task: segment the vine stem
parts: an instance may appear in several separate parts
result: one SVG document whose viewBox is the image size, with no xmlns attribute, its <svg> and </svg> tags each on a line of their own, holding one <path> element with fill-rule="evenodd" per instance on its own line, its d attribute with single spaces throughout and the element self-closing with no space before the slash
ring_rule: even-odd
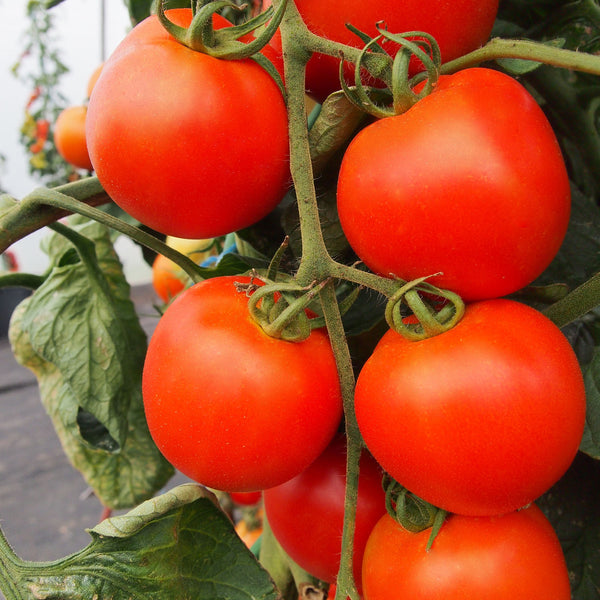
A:
<svg viewBox="0 0 600 600">
<path fill-rule="evenodd" d="M 348 596 L 353 600 L 358 600 L 359 596 L 354 579 L 353 570 L 354 542 L 356 510 L 358 495 L 360 460 L 363 443 L 356 419 L 354 408 L 354 393 L 355 381 L 351 358 L 337 301 L 333 282 L 329 282 L 320 292 L 320 296 L 326 324 L 332 345 L 340 380 L 344 409 L 347 444 L 346 467 L 346 481 L 344 507 L 344 520 L 342 536 L 342 548 L 335 600 L 343 600 Z"/>
<path fill-rule="evenodd" d="M 196 282 L 203 279 L 201 268 L 193 261 L 157 238 L 128 223 L 76 198 L 73 192 L 79 192 L 79 188 L 69 188 L 70 194 L 65 193 L 59 188 L 50 189 L 40 188 L 28 195 L 20 202 L 16 202 L 12 208 L 0 218 L 0 252 L 4 251 L 12 243 L 18 239 L 37 229 L 55 222 L 60 216 L 75 213 L 94 220 L 124 234 L 143 245 L 165 256 L 177 264 Z M 39 216 L 43 211 L 49 221 L 34 227 L 33 223 L 39 223 Z M 17 232 L 10 236 L 5 236 L 6 232 L 12 231 L 11 226 Z M 96 183 L 92 182 L 92 189 L 96 189 Z"/>
<path fill-rule="evenodd" d="M 7 600 L 24 600 L 19 590 L 17 583 L 20 575 L 19 572 L 23 562 L 16 554 L 8 542 L 1 527 L 0 529 L 0 587 Z"/>
<path fill-rule="evenodd" d="M 300 217 L 302 248 L 302 257 L 295 279 L 300 285 L 327 279 L 334 264 L 327 251 L 321 228 L 310 151 L 305 103 L 305 68 L 310 55 L 303 42 L 307 31 L 293 0 L 289 0 L 280 27 L 281 31 L 286 85 L 288 93 L 288 109 L 290 144 L 290 166 L 295 187 Z M 350 354 L 335 292 L 333 281 L 329 280 L 319 293 L 326 324 L 337 366 L 343 400 L 347 437 L 347 453 L 345 507 L 341 557 L 336 600 L 349 596 L 354 600 L 359 600 L 353 574 L 353 553 L 356 507 L 358 492 L 359 462 L 361 453 L 362 441 L 355 418 L 353 397 L 355 383 Z"/>
<path fill-rule="evenodd" d="M 0 196 L 0 254 L 15 242 L 69 214 L 70 210 L 59 207 L 49 206 L 43 203 L 30 200 L 38 195 L 39 190 L 35 190 L 20 202 L 7 195 Z M 83 179 L 54 188 L 54 191 L 72 199 L 84 202 L 89 206 L 97 206 L 109 203 L 111 200 L 96 177 Z"/>
<path fill-rule="evenodd" d="M 600 56 L 564 49 L 533 41 L 523 40 L 494 38 L 483 47 L 454 60 L 443 64 L 441 68 L 441 74 L 449 74 L 490 61 L 506 58 L 527 60 L 546 64 L 561 68 L 571 69 L 596 75 L 600 75 Z"/>
<path fill-rule="evenodd" d="M 600 298 L 600 274 L 596 274 L 583 284 L 576 288 L 563 298 L 550 306 L 542 312 L 559 327 L 563 327 L 568 324 L 581 317 L 598 306 L 598 298 Z"/>
</svg>

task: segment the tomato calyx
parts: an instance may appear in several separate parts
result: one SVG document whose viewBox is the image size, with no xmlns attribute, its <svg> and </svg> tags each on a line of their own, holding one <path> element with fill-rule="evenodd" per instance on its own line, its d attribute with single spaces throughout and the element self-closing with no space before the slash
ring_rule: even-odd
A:
<svg viewBox="0 0 600 600">
<path fill-rule="evenodd" d="M 280 24 L 285 8 L 287 0 L 283 0 L 275 12 L 272 6 L 263 12 L 243 23 L 229 27 L 214 29 L 213 24 L 213 15 L 223 8 L 231 8 L 237 10 L 244 9 L 230 0 L 195 0 L 192 4 L 193 18 L 189 27 L 183 27 L 170 21 L 165 11 L 162 0 L 156 0 L 156 14 L 163 27 L 180 43 L 193 50 L 221 59 L 241 59 L 253 57 L 268 43 Z M 243 41 L 239 38 L 253 34 L 252 38 Z M 264 26 L 258 35 L 253 35 Z"/>
<path fill-rule="evenodd" d="M 441 54 L 439 46 L 433 36 L 425 32 L 414 31 L 397 34 L 388 32 L 383 21 L 376 25 L 379 35 L 372 38 L 351 26 L 348 27 L 366 43 L 355 63 L 355 87 L 350 88 L 344 79 L 344 60 L 340 61 L 340 81 L 342 89 L 350 101 L 364 111 L 378 118 L 384 118 L 404 113 L 420 100 L 432 92 L 439 77 L 441 65 Z M 366 67 L 365 60 L 375 54 L 384 54 L 391 58 L 383 46 L 392 43 L 400 47 L 393 60 L 391 70 L 371 74 L 384 82 L 386 90 L 365 86 L 360 76 Z M 410 78 L 410 66 L 420 60 L 426 71 Z M 387 104 L 381 104 L 381 100 L 388 100 Z"/>
<path fill-rule="evenodd" d="M 418 341 L 441 334 L 455 326 L 461 319 L 465 311 L 465 305 L 461 298 L 453 292 L 435 287 L 427 282 L 429 276 L 417 279 L 404 284 L 389 298 L 385 312 L 385 317 L 390 328 L 412 341 Z M 402 313 L 403 306 L 407 306 L 413 314 L 408 316 Z"/>
<path fill-rule="evenodd" d="M 251 316 L 268 336 L 292 342 L 299 342 L 308 338 L 313 327 L 312 321 L 307 314 L 306 310 L 320 290 L 327 283 L 313 284 L 303 287 L 294 282 L 278 282 L 264 279 L 265 285 L 257 286 L 251 281 L 248 285 L 249 302 L 248 306 Z"/>
<path fill-rule="evenodd" d="M 412 533 L 418 533 L 430 528 L 432 530 L 427 543 L 426 550 L 430 550 L 447 516 L 448 512 L 425 501 L 411 492 L 388 475 L 384 474 L 383 485 L 386 495 L 386 507 L 388 514 L 406 530 Z"/>
</svg>

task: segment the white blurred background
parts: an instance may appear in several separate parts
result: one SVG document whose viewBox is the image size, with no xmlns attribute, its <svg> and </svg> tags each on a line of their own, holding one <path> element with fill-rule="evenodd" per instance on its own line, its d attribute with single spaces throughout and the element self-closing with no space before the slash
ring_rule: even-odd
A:
<svg viewBox="0 0 600 600">
<path fill-rule="evenodd" d="M 51 11 L 54 16 L 55 45 L 58 49 L 62 62 L 69 68 L 69 72 L 61 78 L 60 89 L 71 105 L 82 104 L 85 100 L 87 82 L 93 71 L 102 61 L 102 49 L 107 57 L 131 28 L 128 12 L 122 0 L 65 0 Z M 29 24 L 26 12 L 27 0 L 0 0 L 0 152 L 6 159 L 0 170 L 0 181 L 2 188 L 19 200 L 41 184 L 28 174 L 28 157 L 19 141 L 19 130 L 24 118 L 24 109 L 32 91 L 30 87 L 20 82 L 11 72 L 11 68 L 19 59 L 24 48 L 23 36 Z M 45 256 L 39 249 L 39 240 L 45 234 L 41 231 L 12 246 L 22 271 L 41 274 L 47 266 Z M 117 249 L 124 264 L 126 275 L 131 284 L 150 282 L 150 268 L 142 261 L 139 249 L 127 239 L 121 237 L 117 243 Z M 101 25 L 104 13 L 104 36 Z"/>
</svg>

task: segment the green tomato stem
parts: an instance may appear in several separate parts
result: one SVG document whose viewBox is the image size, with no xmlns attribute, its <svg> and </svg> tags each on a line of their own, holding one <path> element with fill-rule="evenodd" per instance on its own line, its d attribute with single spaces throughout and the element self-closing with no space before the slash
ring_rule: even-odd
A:
<svg viewBox="0 0 600 600">
<path fill-rule="evenodd" d="M 544 310 L 543 313 L 555 323 L 559 327 L 563 327 L 581 317 L 599 305 L 600 293 L 600 274 L 596 274 L 587 281 L 572 291 L 566 296 Z"/>
<path fill-rule="evenodd" d="M 64 193 L 64 188 L 56 188 L 52 189 L 40 188 L 25 197 L 0 219 L 0 239 L 3 243 L 0 247 L 1 252 L 13 242 L 46 225 L 50 225 L 62 216 L 74 213 L 90 218 L 128 236 L 139 243 L 165 256 L 177 264 L 196 282 L 203 280 L 201 269 L 193 260 L 167 245 L 159 239 L 120 219 L 98 209 L 84 201 L 78 200 L 79 188 L 75 189 L 76 195 L 73 188 L 69 188 L 70 194 Z M 12 226 L 18 231 L 10 237 L 15 238 L 4 247 L 5 239 L 4 235 L 5 231 L 11 231 Z M 96 178 L 92 178 L 93 182 L 92 190 L 97 190 Z M 44 215 L 44 222 L 40 220 L 40 215 Z M 95 198 L 102 194 L 96 194 L 90 197 Z"/>
<path fill-rule="evenodd" d="M 485 62 L 503 58 L 522 59 L 546 64 L 562 68 L 571 69 L 596 75 L 600 75 L 600 56 L 559 48 L 541 43 L 527 40 L 517 40 L 494 38 L 481 48 L 442 65 L 441 74 L 451 74 L 463 69 L 473 67 Z"/>
<path fill-rule="evenodd" d="M 14 272 L 0 275 L 0 288 L 19 287 L 35 290 L 45 281 L 45 277 L 42 275 L 38 275 L 20 272 Z"/>
<path fill-rule="evenodd" d="M 338 370 L 344 407 L 347 447 L 346 481 L 344 511 L 344 521 L 342 539 L 342 549 L 335 600 L 342 600 L 349 596 L 353 600 L 358 600 L 359 596 L 354 579 L 353 568 L 355 522 L 358 493 L 359 471 L 359 464 L 363 443 L 356 419 L 354 408 L 354 395 L 355 381 L 351 358 L 337 301 L 334 285 L 331 281 L 319 292 L 327 327 Z"/>
<path fill-rule="evenodd" d="M 69 214 L 71 211 L 62 207 L 49 206 L 48 204 L 33 200 L 46 189 L 42 188 L 40 190 L 35 190 L 20 202 L 7 195 L 0 196 L 0 254 L 15 242 Z M 91 177 L 83 179 L 54 188 L 54 191 L 74 200 L 78 200 L 90 206 L 97 206 L 111 202 L 110 198 L 104 190 L 96 177 Z M 12 204 L 12 208 L 7 209 Z"/>
</svg>

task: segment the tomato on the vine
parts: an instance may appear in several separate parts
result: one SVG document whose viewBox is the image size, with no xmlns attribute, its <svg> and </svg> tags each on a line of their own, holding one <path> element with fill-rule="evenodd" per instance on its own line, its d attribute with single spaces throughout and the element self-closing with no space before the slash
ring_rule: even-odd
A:
<svg viewBox="0 0 600 600">
<path fill-rule="evenodd" d="M 232 492 L 229 494 L 232 501 L 236 504 L 243 506 L 252 506 L 259 503 L 262 498 L 262 491 L 253 491 L 251 492 Z"/>
<path fill-rule="evenodd" d="M 266 216 L 281 200 L 290 182 L 287 111 L 281 91 L 272 78 L 253 60 L 220 60 L 190 49 L 175 40 L 153 14 L 129 33 L 105 63 L 90 98 L 87 125 L 87 136 L 91 159 L 100 182 L 116 203 L 144 224 L 162 233 L 188 238 L 214 237 L 246 227 Z M 183 27 L 190 25 L 192 9 L 173 9 L 165 12 L 171 21 Z M 231 25 L 218 15 L 214 15 L 215 28 Z"/>
<path fill-rule="evenodd" d="M 143 400 L 150 433 L 164 456 L 180 471 L 207 487 L 227 491 L 255 491 L 281 484 L 304 470 L 327 446 L 338 428 L 342 414 L 341 394 L 335 361 L 327 333 L 321 329 L 313 330 L 308 338 L 300 342 L 289 342 L 269 337 L 249 315 L 247 293 L 237 290 L 240 283 L 249 283 L 251 279 L 245 276 L 228 276 L 206 280 L 185 290 L 167 307 L 150 340 L 143 372 Z"/>
<path fill-rule="evenodd" d="M 82 105 L 80 106 L 71 106 L 64 109 L 59 115 L 54 126 L 54 142 L 57 150 L 61 157 L 68 163 L 78 168 L 85 169 L 89 171 L 94 170 L 90 157 L 86 140 L 86 125 L 87 107 Z"/>
<path fill-rule="evenodd" d="M 156 294 L 160 297 L 163 302 L 168 303 L 185 288 L 185 272 L 174 262 L 159 253 L 155 258 L 152 264 L 152 284 Z"/>
<path fill-rule="evenodd" d="M 565 236 L 570 214 L 570 186 L 561 151 L 551 127 L 540 107 L 521 84 L 507 75 L 490 69 L 474 68 L 441 78 L 435 90 L 405 113 L 371 123 L 353 139 L 342 161 L 338 185 L 338 209 L 342 227 L 354 251 L 376 273 L 408 280 L 430 275 L 432 284 L 451 290 L 470 300 L 498 297 L 517 291 L 537 278 L 554 258 Z"/>
<path fill-rule="evenodd" d="M 559 541 L 551 525 L 539 508 L 533 504 L 526 509 L 497 517 L 468 517 L 457 515 L 449 516 L 435 539 L 430 550 L 426 550 L 431 530 L 414 533 L 405 530 L 387 514 L 376 525 L 368 540 L 363 561 L 363 580 L 364 600 L 397 600 L 401 598 L 416 600 L 569 600 L 571 596 L 568 571 Z"/>
<path fill-rule="evenodd" d="M 178 264 L 159 253 L 155 258 L 152 265 L 152 285 L 158 296 L 166 303 L 170 301 L 185 288 L 188 279 L 184 270 Z M 213 239 L 197 240 L 191 240 L 168 236 L 164 239 L 166 244 L 182 253 L 199 264 L 205 259 L 216 254 L 217 250 Z"/>
<path fill-rule="evenodd" d="M 346 475 L 346 437 L 342 434 L 338 434 L 324 452 L 304 471 L 294 478 L 283 484 L 264 491 L 264 501 L 267 518 L 274 535 L 289 556 L 306 571 L 326 582 L 334 582 L 339 570 L 343 524 Z M 353 556 L 355 581 L 360 590 L 360 572 L 365 544 L 373 527 L 385 512 L 385 495 L 382 485 L 383 473 L 379 466 L 366 451 L 361 455 Z"/>
<path fill-rule="evenodd" d="M 422 31 L 432 35 L 439 44 L 443 61 L 450 61 L 478 48 L 488 40 L 498 11 L 498 0 L 457 0 L 450 2 L 435 0 L 378 0 L 370 2 L 363 0 L 345 0 L 342 10 L 333 0 L 296 0 L 295 4 L 307 26 L 312 32 L 331 40 L 359 48 L 365 44 L 346 27 L 347 22 L 372 37 L 379 35 L 375 25 L 382 20 L 390 32 L 400 34 L 407 32 Z M 321 102 L 331 93 L 341 88 L 339 77 L 339 58 L 321 54 L 314 54 L 307 64 L 306 75 L 306 87 L 309 95 Z M 346 63 L 344 70 L 345 78 L 350 85 L 354 85 L 354 69 Z M 281 51 L 281 38 L 277 34 L 272 41 L 272 45 Z M 396 50 L 385 46 L 393 54 Z"/>
<path fill-rule="evenodd" d="M 460 322 L 447 332 L 421 341 L 409 341 L 391 329 L 384 335 L 358 376 L 355 397 L 356 417 L 366 445 L 385 471 L 410 491 L 432 504 L 452 512 L 469 515 L 489 515 L 505 513 L 525 506 L 547 491 L 566 471 L 576 454 L 582 437 L 586 410 L 583 377 L 575 353 L 559 328 L 537 310 L 512 300 L 496 299 L 470 304 Z"/>
<path fill-rule="evenodd" d="M 87 84 L 86 89 L 87 98 L 90 98 L 93 90 L 102 70 L 104 63 L 102 63 L 96 67 L 92 73 L 89 79 Z"/>
</svg>

